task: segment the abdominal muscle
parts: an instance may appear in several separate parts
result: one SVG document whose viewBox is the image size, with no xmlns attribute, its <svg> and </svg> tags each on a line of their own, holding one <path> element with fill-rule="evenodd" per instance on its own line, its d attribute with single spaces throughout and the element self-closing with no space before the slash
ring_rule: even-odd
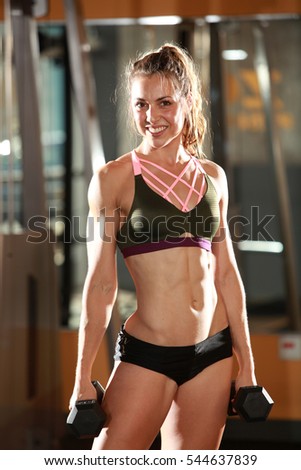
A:
<svg viewBox="0 0 301 470">
<path fill-rule="evenodd" d="M 140 339 L 154 344 L 170 346 L 183 346 L 197 343 L 221 330 L 227 326 L 227 316 L 221 299 L 218 298 L 214 283 L 213 255 L 202 249 L 180 247 L 134 256 L 127 259 L 127 266 L 135 283 L 137 299 L 137 309 L 126 321 L 125 328 L 128 333 Z"/>
</svg>

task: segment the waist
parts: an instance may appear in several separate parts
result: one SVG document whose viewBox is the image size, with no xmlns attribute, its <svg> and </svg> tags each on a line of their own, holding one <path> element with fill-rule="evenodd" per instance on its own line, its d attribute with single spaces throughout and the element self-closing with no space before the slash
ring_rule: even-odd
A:
<svg viewBox="0 0 301 470">
<path fill-rule="evenodd" d="M 229 325 L 215 333 L 211 334 L 202 340 L 196 343 L 179 345 L 171 345 L 157 344 L 140 339 L 128 333 L 125 328 L 125 326 L 123 323 L 119 334 L 119 338 L 123 337 L 126 342 L 129 341 L 133 344 L 142 345 L 151 349 L 155 348 L 162 349 L 162 352 L 164 352 L 164 348 L 175 351 L 182 351 L 184 347 L 186 351 L 194 353 L 199 349 L 199 346 L 203 345 L 209 338 L 213 339 L 215 337 L 219 339 L 222 337 L 230 341 L 231 341 L 231 334 Z"/>
</svg>

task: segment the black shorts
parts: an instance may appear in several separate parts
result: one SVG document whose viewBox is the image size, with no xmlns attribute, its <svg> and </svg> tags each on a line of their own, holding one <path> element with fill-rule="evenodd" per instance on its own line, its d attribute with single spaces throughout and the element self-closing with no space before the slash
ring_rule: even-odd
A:
<svg viewBox="0 0 301 470">
<path fill-rule="evenodd" d="M 229 326 L 219 332 L 194 345 L 184 346 L 161 346 L 146 342 L 136 338 L 127 333 L 123 326 L 120 332 L 117 339 L 114 359 L 120 361 L 134 364 L 163 374 L 175 381 L 179 386 L 186 382 L 194 377 L 207 367 L 214 363 L 233 355 L 231 334 Z"/>
</svg>

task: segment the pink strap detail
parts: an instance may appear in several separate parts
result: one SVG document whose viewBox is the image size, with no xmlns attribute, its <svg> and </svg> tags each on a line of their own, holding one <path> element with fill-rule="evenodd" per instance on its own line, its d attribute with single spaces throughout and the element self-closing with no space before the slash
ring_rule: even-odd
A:
<svg viewBox="0 0 301 470">
<path fill-rule="evenodd" d="M 175 192 L 166 183 L 156 176 L 156 175 L 143 165 L 141 165 L 145 173 L 149 174 L 164 187 L 167 188 L 168 191 L 165 192 L 154 183 L 150 180 L 144 176 L 144 180 L 157 190 L 162 196 L 170 202 L 171 202 L 170 198 L 168 197 L 168 193 L 171 192 L 178 201 L 182 204 L 183 204 L 183 202 Z M 152 163 L 155 166 L 164 171 L 164 169 L 157 165 Z M 166 172 L 170 173 L 174 178 L 176 176 L 166 170 Z"/>
<path fill-rule="evenodd" d="M 204 176 L 203 178 L 199 192 L 195 188 L 196 178 L 197 180 L 198 169 L 205 177 L 205 172 L 197 158 L 192 157 L 195 164 L 195 169 L 192 184 L 187 183 L 182 177 L 186 172 L 190 163 L 190 159 L 187 163 L 179 175 L 177 176 L 167 170 L 154 162 L 138 157 L 135 151 L 132 151 L 132 163 L 135 176 L 142 174 L 142 170 L 150 176 L 168 190 L 165 192 L 152 181 L 144 176 L 144 180 L 157 191 L 165 199 L 172 203 L 171 198 L 167 195 L 172 194 L 175 198 L 182 206 L 182 211 L 189 212 L 188 204 L 192 194 L 194 192 L 198 194 L 198 198 L 197 205 L 203 197 L 204 188 L 206 181 Z M 143 164 L 146 163 L 155 167 L 173 177 L 174 179 L 173 183 L 169 186 Z M 189 187 L 188 195 L 184 201 L 177 195 L 173 189 L 179 181 Z"/>
<path fill-rule="evenodd" d="M 169 192 L 172 192 L 174 195 L 173 189 L 178 182 L 180 181 L 184 183 L 184 181 L 186 185 L 190 187 L 190 185 L 184 180 L 182 180 L 182 176 L 186 173 L 187 169 L 190 164 L 190 161 L 187 162 L 187 163 L 180 174 L 176 177 L 174 174 L 173 177 L 175 178 L 173 184 L 168 188 L 170 189 L 166 192 L 165 196 L 167 196 Z M 166 170 L 162 168 L 163 172 L 164 171 Z M 183 205 L 183 202 L 182 203 Z"/>
<path fill-rule="evenodd" d="M 144 176 L 144 180 L 150 185 L 157 190 L 162 197 L 170 202 L 172 202 L 170 198 L 170 197 L 167 196 L 166 193 L 154 183 L 150 180 Z M 163 181 L 156 177 L 153 173 L 148 171 L 145 167 L 143 167 L 144 171 L 152 175 L 153 178 L 160 182 L 160 184 L 169 189 L 169 186 Z M 179 196 L 173 191 L 171 191 L 171 192 L 180 204 L 183 205 L 183 202 Z"/>
<path fill-rule="evenodd" d="M 192 157 L 192 158 L 195 163 L 195 164 L 204 175 L 206 174 L 206 173 L 201 164 L 199 159 L 193 156 Z"/>
<path fill-rule="evenodd" d="M 133 169 L 135 177 L 136 176 L 141 174 L 141 168 L 139 159 L 135 151 L 132 151 L 131 153 Z"/>
<path fill-rule="evenodd" d="M 197 203 L 198 205 L 201 200 L 205 191 L 206 180 L 205 177 L 206 174 L 199 160 L 195 157 L 193 157 L 193 159 L 197 168 L 199 168 L 199 169 L 204 176 L 202 180 L 201 187 L 199 191 L 199 197 Z M 195 186 L 195 183 L 194 184 Z M 188 204 L 188 201 L 187 202 Z"/>
<path fill-rule="evenodd" d="M 195 184 L 197 176 L 197 166 L 195 169 L 194 176 L 191 187 L 190 188 L 189 192 L 183 205 L 182 210 L 188 211 L 188 209 L 187 205 L 190 199 L 192 192 L 195 191 Z M 203 179 L 204 181 L 204 178 Z"/>
<path fill-rule="evenodd" d="M 145 166 L 140 164 L 140 161 L 147 162 L 148 162 L 147 160 L 143 159 L 139 159 L 135 151 L 132 151 L 132 161 L 134 173 L 135 177 L 136 176 L 141 174 L 141 168 L 143 167 L 144 172 L 148 173 L 149 174 L 156 180 L 165 187 L 169 189 L 169 186 L 152 172 L 145 167 Z M 154 188 L 164 197 L 170 202 L 171 202 L 170 198 L 168 198 L 162 190 L 150 180 L 144 176 L 144 180 Z M 167 170 L 164 169 L 158 165 L 152 162 L 149 162 L 150 163 L 161 170 L 165 171 L 172 176 L 175 176 Z M 179 203 L 183 204 L 182 200 L 173 192 L 174 195 L 178 201 Z"/>
</svg>

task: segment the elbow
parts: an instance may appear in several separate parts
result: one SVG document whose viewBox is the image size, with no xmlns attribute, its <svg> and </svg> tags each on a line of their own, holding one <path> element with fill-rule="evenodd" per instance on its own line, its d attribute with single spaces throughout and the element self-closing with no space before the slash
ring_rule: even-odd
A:
<svg viewBox="0 0 301 470">
<path fill-rule="evenodd" d="M 98 286 L 96 285 L 95 284 L 94 288 L 99 288 L 100 291 L 102 295 L 107 296 L 115 296 L 117 288 L 116 283 L 115 281 L 105 280 L 107 281 L 100 282 Z"/>
<path fill-rule="evenodd" d="M 218 269 L 216 271 L 216 276 L 215 276 L 217 284 L 221 286 L 227 284 L 229 280 L 233 274 L 233 270 L 232 266 L 228 264 L 226 267 L 218 267 Z"/>
<path fill-rule="evenodd" d="M 221 275 L 216 278 L 216 286 L 217 290 L 221 292 L 223 296 L 229 296 L 233 297 L 234 296 L 237 298 L 241 298 L 245 304 L 245 292 L 241 277 L 234 267 L 232 269 L 230 268 L 222 272 Z"/>
<path fill-rule="evenodd" d="M 92 291 L 97 292 L 97 293 L 108 305 L 114 303 L 116 299 L 117 293 L 117 284 L 115 280 L 103 280 L 96 284 L 92 287 Z"/>
<path fill-rule="evenodd" d="M 109 305 L 115 302 L 117 294 L 117 282 L 116 278 L 106 277 L 92 276 L 85 285 L 83 298 L 93 302 L 100 303 L 104 303 Z"/>
<path fill-rule="evenodd" d="M 220 287 L 221 288 L 227 288 L 230 286 L 236 285 L 237 283 L 240 284 L 240 277 L 238 272 L 232 264 L 228 264 L 227 267 L 218 270 L 216 274 L 216 282 Z"/>
</svg>

